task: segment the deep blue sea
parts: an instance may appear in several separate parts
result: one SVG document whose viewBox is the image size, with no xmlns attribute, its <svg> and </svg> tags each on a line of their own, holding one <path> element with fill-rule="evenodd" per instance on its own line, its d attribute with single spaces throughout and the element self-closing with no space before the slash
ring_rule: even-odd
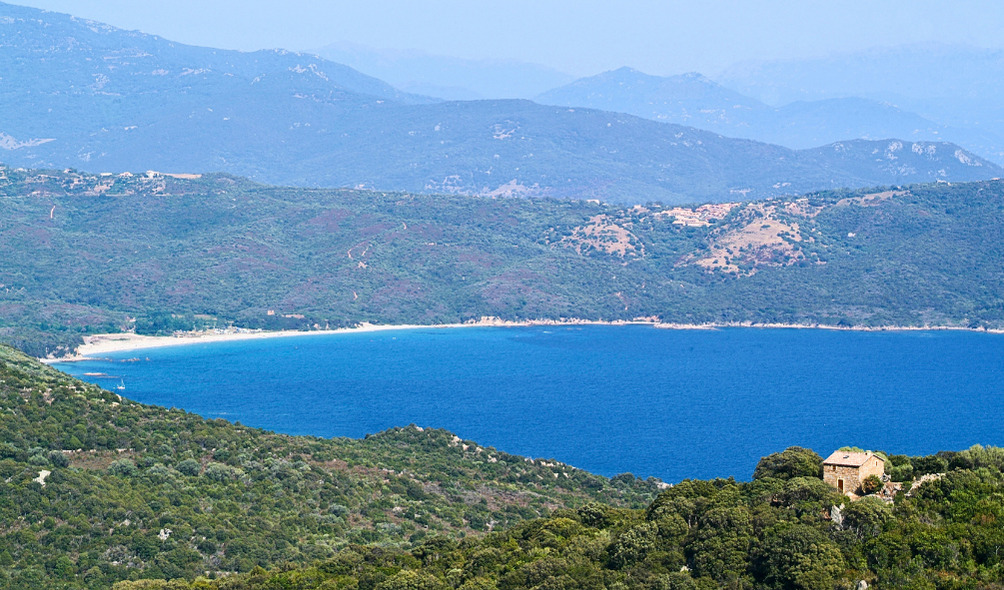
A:
<svg viewBox="0 0 1004 590">
<path fill-rule="evenodd" d="M 605 476 L 626 472 L 673 482 L 687 478 L 734 477 L 747 480 L 760 457 L 793 445 L 809 447 L 824 455 L 845 444 L 894 453 L 919 454 L 983 444 L 1004 445 L 1004 336 L 969 332 L 856 332 L 798 329 L 665 330 L 644 326 L 585 326 L 571 327 L 417 329 L 295 337 L 193 345 L 118 353 L 103 361 L 60 364 L 57 368 L 112 389 L 122 380 L 131 399 L 292 434 L 360 437 L 392 427 L 412 424 L 450 429 L 461 437 L 514 454 L 556 459 Z M 106 373 L 114 378 L 84 377 L 87 372 Z"/>
</svg>

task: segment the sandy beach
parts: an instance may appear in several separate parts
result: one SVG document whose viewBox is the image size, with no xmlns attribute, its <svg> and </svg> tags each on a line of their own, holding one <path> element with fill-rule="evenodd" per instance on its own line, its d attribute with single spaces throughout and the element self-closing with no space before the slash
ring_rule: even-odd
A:
<svg viewBox="0 0 1004 590">
<path fill-rule="evenodd" d="M 844 331 L 940 331 L 944 330 L 973 331 L 1002 334 L 1004 330 L 996 329 L 975 329 L 953 326 L 890 326 L 886 327 L 840 326 L 818 324 L 750 323 L 752 322 L 692 324 L 662 322 L 655 318 L 640 318 L 633 320 L 602 321 L 577 319 L 510 321 L 492 317 L 486 317 L 479 320 L 464 323 L 423 325 L 405 324 L 390 325 L 363 323 L 353 327 L 325 330 L 302 331 L 298 330 L 272 331 L 252 330 L 237 328 L 213 331 L 191 332 L 170 336 L 152 336 L 129 333 L 96 334 L 84 337 L 84 344 L 78 347 L 74 354 L 55 358 L 40 359 L 44 363 L 73 362 L 97 359 L 105 354 L 137 350 L 206 343 L 288 337 L 374 332 L 397 330 L 479 327 L 579 326 L 584 325 L 647 325 L 660 329 L 689 330 L 709 330 L 726 328 L 799 329 L 820 329 Z"/>
<path fill-rule="evenodd" d="M 409 325 L 377 325 L 365 324 L 356 327 L 328 330 L 314 330 L 310 331 L 290 330 L 281 331 L 235 330 L 198 332 L 171 336 L 154 336 L 125 333 L 97 334 L 84 337 L 84 344 L 80 345 L 73 355 L 41 360 L 46 363 L 84 361 L 97 358 L 104 354 L 128 351 L 216 342 L 224 342 L 298 336 L 325 335 L 344 333 L 354 333 L 417 328 L 462 327 L 476 324 L 464 324 L 429 326 Z"/>
<path fill-rule="evenodd" d="M 84 343 L 77 348 L 74 354 L 60 357 L 39 359 L 46 363 L 69 362 L 92 360 L 104 354 L 128 351 L 205 343 L 263 339 L 270 338 L 374 332 L 396 330 L 459 328 L 470 327 L 518 327 L 541 326 L 608 325 L 657 325 L 655 321 L 645 320 L 609 322 L 573 319 L 521 321 L 511 321 L 487 317 L 479 320 L 464 323 L 423 325 L 407 324 L 388 325 L 363 323 L 353 327 L 325 330 L 302 331 L 298 330 L 273 331 L 251 330 L 238 328 L 214 331 L 191 332 L 170 336 L 154 336 L 124 333 L 97 334 L 84 337 Z"/>
</svg>

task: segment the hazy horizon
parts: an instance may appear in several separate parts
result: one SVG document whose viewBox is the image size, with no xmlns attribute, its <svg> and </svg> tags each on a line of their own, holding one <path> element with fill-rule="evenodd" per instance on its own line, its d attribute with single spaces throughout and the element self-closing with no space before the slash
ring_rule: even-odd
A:
<svg viewBox="0 0 1004 590">
<path fill-rule="evenodd" d="M 498 5 L 449 0 L 420 4 L 394 0 L 359 4 L 290 0 L 199 0 L 151 0 L 140 4 L 130 0 L 25 0 L 14 3 L 78 16 L 188 44 L 246 51 L 277 48 L 309 52 L 332 44 L 353 45 L 380 51 L 407 52 L 471 60 L 514 61 L 540 65 L 578 78 L 626 66 L 659 76 L 695 71 L 712 76 L 736 64 L 747 61 L 822 57 L 911 44 L 956 44 L 993 49 L 1004 48 L 999 32 L 1004 26 L 1004 6 L 983 2 L 896 1 L 878 5 L 857 0 L 838 4 L 816 1 L 794 3 L 776 2 L 750 4 L 731 1 L 669 3 L 647 0 L 616 7 L 598 0 L 538 2 L 520 0 Z"/>
</svg>

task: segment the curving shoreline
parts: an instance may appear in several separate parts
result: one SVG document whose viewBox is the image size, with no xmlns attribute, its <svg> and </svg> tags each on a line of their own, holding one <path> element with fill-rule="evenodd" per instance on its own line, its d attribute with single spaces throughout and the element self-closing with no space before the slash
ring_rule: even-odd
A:
<svg viewBox="0 0 1004 590">
<path fill-rule="evenodd" d="M 47 364 L 93 360 L 97 355 L 118 352 L 213 342 L 223 342 L 299 336 L 362 333 L 398 330 L 458 328 L 473 327 L 512 327 L 582 325 L 657 325 L 653 320 L 596 321 L 575 319 L 520 321 L 512 321 L 486 317 L 476 321 L 447 324 L 381 324 L 361 323 L 352 327 L 321 330 L 289 330 L 275 331 L 253 330 L 237 328 L 218 331 L 191 332 L 172 336 L 148 336 L 128 332 L 90 335 L 84 337 L 84 343 L 77 348 L 74 353 L 58 357 L 38 359 Z"/>
<path fill-rule="evenodd" d="M 461 328 L 469 327 L 517 327 L 603 325 L 607 326 L 646 325 L 658 329 L 687 330 L 710 330 L 728 328 L 791 329 L 814 329 L 844 331 L 882 332 L 899 331 L 965 331 L 1004 334 L 1004 329 L 971 328 L 959 326 L 841 326 L 822 324 L 759 323 L 743 322 L 691 324 L 666 322 L 653 318 L 608 321 L 579 319 L 535 320 L 512 321 L 489 317 L 474 321 L 448 324 L 380 324 L 362 323 L 352 327 L 322 330 L 292 330 L 274 331 L 252 330 L 238 328 L 216 331 L 193 332 L 170 336 L 147 336 L 129 332 L 91 335 L 84 337 L 84 344 L 80 345 L 74 353 L 60 357 L 38 359 L 47 364 L 95 360 L 100 354 L 205 343 L 302 336 L 376 332 L 396 330 Z"/>
</svg>

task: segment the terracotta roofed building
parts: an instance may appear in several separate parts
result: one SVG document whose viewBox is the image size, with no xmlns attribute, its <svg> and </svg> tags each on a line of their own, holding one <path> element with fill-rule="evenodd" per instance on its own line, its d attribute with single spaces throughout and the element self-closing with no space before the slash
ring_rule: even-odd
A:
<svg viewBox="0 0 1004 590">
<path fill-rule="evenodd" d="M 823 461 L 823 478 L 826 483 L 836 488 L 841 492 L 850 495 L 857 495 L 864 479 L 871 475 L 875 475 L 880 478 L 884 475 L 884 466 L 885 462 L 882 457 L 870 452 L 858 452 L 836 451 Z"/>
</svg>

